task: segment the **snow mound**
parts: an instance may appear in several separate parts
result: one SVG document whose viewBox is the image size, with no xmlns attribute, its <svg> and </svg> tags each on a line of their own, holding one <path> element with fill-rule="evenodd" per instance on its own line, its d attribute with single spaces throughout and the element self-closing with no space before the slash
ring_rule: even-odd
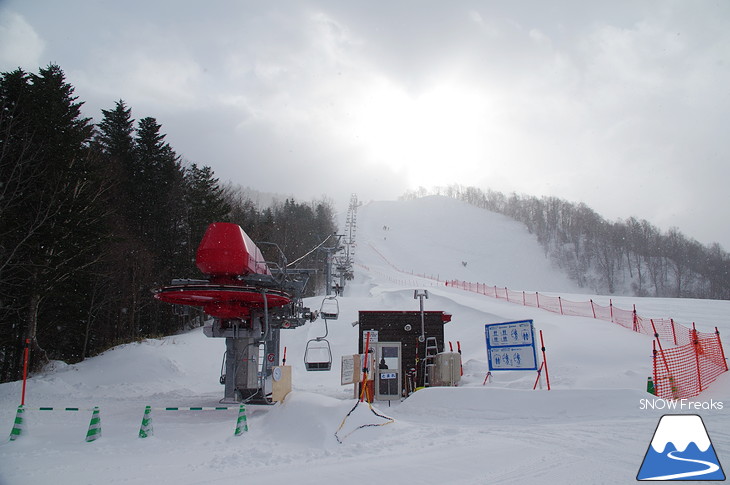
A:
<svg viewBox="0 0 730 485">
<path fill-rule="evenodd" d="M 636 407 L 640 399 L 646 397 L 646 393 L 632 389 L 599 390 L 595 389 L 573 389 L 553 390 L 548 393 L 544 390 L 493 388 L 488 385 L 481 387 L 434 388 L 421 389 L 409 397 L 399 406 L 395 415 L 404 418 L 448 416 L 449 421 L 454 420 L 464 422 L 506 420 L 553 420 L 557 418 L 573 420 L 603 418 L 620 418 L 628 407 Z"/>
</svg>

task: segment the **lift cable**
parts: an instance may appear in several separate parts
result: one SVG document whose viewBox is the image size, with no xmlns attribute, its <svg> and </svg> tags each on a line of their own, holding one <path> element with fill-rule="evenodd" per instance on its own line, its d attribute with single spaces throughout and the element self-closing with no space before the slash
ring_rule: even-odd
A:
<svg viewBox="0 0 730 485">
<path fill-rule="evenodd" d="M 286 267 L 289 267 L 297 263 L 308 256 L 321 247 L 329 240 L 332 235 L 328 235 L 326 239 L 321 242 L 321 243 L 305 254 L 299 258 L 287 264 Z"/>
</svg>

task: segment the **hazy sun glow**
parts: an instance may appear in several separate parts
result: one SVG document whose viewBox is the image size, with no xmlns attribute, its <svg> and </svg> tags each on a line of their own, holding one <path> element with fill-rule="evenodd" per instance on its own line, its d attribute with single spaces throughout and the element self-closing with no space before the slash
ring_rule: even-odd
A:
<svg viewBox="0 0 730 485">
<path fill-rule="evenodd" d="M 488 110 L 488 103 L 483 94 L 447 84 L 437 85 L 418 94 L 412 94 L 385 82 L 381 82 L 357 100 L 352 110 L 352 124 L 348 128 L 348 137 L 356 140 L 370 163 L 386 165 L 398 173 L 402 173 L 410 187 L 442 185 L 446 182 L 472 177 L 480 165 L 482 169 L 489 161 L 484 159 L 485 147 L 492 116 Z"/>
</svg>

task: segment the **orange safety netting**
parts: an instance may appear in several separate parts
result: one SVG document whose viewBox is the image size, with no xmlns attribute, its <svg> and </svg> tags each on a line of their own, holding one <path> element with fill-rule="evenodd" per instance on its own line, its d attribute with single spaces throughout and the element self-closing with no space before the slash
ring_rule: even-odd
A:
<svg viewBox="0 0 730 485">
<path fill-rule="evenodd" d="M 563 315 L 582 316 L 610 321 L 633 331 L 655 337 L 660 350 L 655 351 L 654 380 L 655 392 L 657 396 L 667 399 L 679 399 L 695 397 L 717 379 L 719 375 L 728 370 L 718 330 L 715 334 L 702 333 L 677 323 L 672 319 L 646 319 L 639 316 L 635 310 L 627 310 L 615 307 L 612 302 L 607 307 L 592 302 L 573 302 L 557 297 L 534 293 L 518 292 L 504 288 L 451 280 L 446 285 L 491 296 L 527 306 L 535 307 Z M 661 342 L 676 347 L 665 349 L 661 346 Z"/>
<path fill-rule="evenodd" d="M 444 284 L 449 287 L 453 287 L 518 304 L 542 309 L 563 315 L 580 316 L 610 321 L 636 332 L 654 336 L 660 348 L 655 350 L 654 369 L 654 384 L 657 396 L 669 399 L 680 399 L 696 396 L 728 368 L 718 330 L 713 334 L 698 332 L 694 329 L 677 323 L 672 319 L 647 319 L 638 315 L 635 306 L 631 311 L 615 307 L 611 301 L 608 306 L 599 305 L 591 300 L 587 302 L 573 302 L 555 296 L 512 290 L 506 288 L 456 280 L 443 280 L 438 276 L 403 271 L 394 265 L 371 244 L 371 248 L 390 266 L 402 273 L 434 281 L 434 285 Z M 423 284 L 421 282 L 403 280 L 403 284 Z M 676 347 L 665 349 L 661 346 L 662 342 Z"/>
<path fill-rule="evenodd" d="M 689 343 L 668 349 L 663 349 L 658 340 L 654 343 L 654 382 L 655 394 L 659 397 L 665 399 L 683 399 L 697 396 L 728 369 L 719 335 L 719 333 L 713 334 L 701 333 L 694 330 L 690 330 L 696 337 Z"/>
</svg>

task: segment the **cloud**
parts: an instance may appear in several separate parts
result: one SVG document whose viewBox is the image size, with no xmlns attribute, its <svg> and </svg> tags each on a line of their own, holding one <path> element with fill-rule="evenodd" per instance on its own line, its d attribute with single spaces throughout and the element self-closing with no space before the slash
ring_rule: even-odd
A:
<svg viewBox="0 0 730 485">
<path fill-rule="evenodd" d="M 122 97 L 137 117 L 156 116 L 172 145 L 188 160 L 211 165 L 219 177 L 266 190 L 310 196 L 326 193 L 345 201 L 354 190 L 363 198 L 394 198 L 410 187 L 455 183 L 539 195 L 552 195 L 588 204 L 609 218 L 636 216 L 667 226 L 678 225 L 705 242 L 719 239 L 730 248 L 730 229 L 692 215 L 723 207 L 730 143 L 725 133 L 730 117 L 730 3 L 720 2 L 700 8 L 680 1 L 620 1 L 603 4 L 558 0 L 547 6 L 540 2 L 410 1 L 362 3 L 331 0 L 267 2 L 136 2 L 92 3 L 70 0 L 62 7 L 57 2 L 8 0 L 17 16 L 2 19 L 0 35 L 24 31 L 29 53 L 10 52 L 40 65 L 57 60 L 94 118 Z"/>
<path fill-rule="evenodd" d="M 26 70 L 34 70 L 42 64 L 41 57 L 45 48 L 45 44 L 43 40 L 23 16 L 13 11 L 0 7 L 0 65 L 20 67 Z"/>
</svg>

